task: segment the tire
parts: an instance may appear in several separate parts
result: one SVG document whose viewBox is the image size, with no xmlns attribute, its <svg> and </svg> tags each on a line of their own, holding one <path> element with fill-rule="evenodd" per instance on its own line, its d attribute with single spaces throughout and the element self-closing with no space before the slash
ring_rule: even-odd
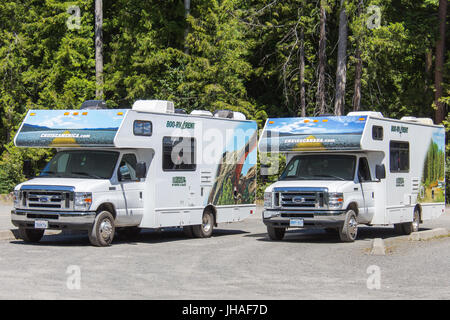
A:
<svg viewBox="0 0 450 320">
<path fill-rule="evenodd" d="M 111 213 L 107 211 L 101 211 L 96 217 L 93 225 L 89 233 L 89 237 L 90 243 L 94 246 L 103 247 L 110 246 L 113 240 L 115 231 L 114 219 Z"/>
<path fill-rule="evenodd" d="M 202 220 L 202 224 L 200 225 L 196 225 L 192 226 L 192 230 L 195 237 L 200 238 L 206 238 L 211 237 L 213 230 L 215 221 L 214 220 L 214 215 L 209 211 L 205 211 L 203 214 Z"/>
<path fill-rule="evenodd" d="M 415 232 L 419 231 L 420 218 L 420 214 L 418 209 L 416 207 L 414 210 L 413 221 L 411 222 L 404 223 L 400 224 L 402 225 L 403 234 L 405 235 L 409 235 L 413 232 Z"/>
<path fill-rule="evenodd" d="M 136 239 L 139 235 L 141 231 L 142 230 L 138 227 L 126 227 L 118 229 L 117 230 L 117 234 L 118 232 L 119 236 L 124 238 L 130 240 Z"/>
<path fill-rule="evenodd" d="M 394 232 L 397 234 L 403 235 L 404 234 L 403 225 L 402 223 L 397 223 L 399 224 L 394 224 Z"/>
<path fill-rule="evenodd" d="M 183 233 L 184 233 L 186 237 L 191 238 L 195 237 L 194 236 L 193 230 L 192 226 L 183 226 Z"/>
<path fill-rule="evenodd" d="M 26 242 L 34 243 L 38 243 L 42 238 L 45 230 L 41 229 L 33 229 L 19 228 L 19 237 Z"/>
<path fill-rule="evenodd" d="M 284 239 L 286 229 L 284 228 L 276 228 L 271 226 L 267 226 L 267 231 L 270 239 L 276 241 L 280 241 Z"/>
<path fill-rule="evenodd" d="M 356 213 L 352 210 L 348 210 L 346 214 L 345 220 L 343 225 L 342 228 L 339 228 L 339 236 L 341 241 L 344 242 L 353 242 L 356 240 L 357 236 L 358 224 L 356 218 Z"/>
</svg>

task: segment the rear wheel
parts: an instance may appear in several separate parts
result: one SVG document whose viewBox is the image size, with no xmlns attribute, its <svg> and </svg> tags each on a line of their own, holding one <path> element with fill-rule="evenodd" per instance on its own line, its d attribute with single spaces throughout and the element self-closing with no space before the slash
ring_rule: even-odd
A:
<svg viewBox="0 0 450 320">
<path fill-rule="evenodd" d="M 95 246 L 103 247 L 111 245 L 114 237 L 115 229 L 114 219 L 111 213 L 107 211 L 101 211 L 96 217 L 92 228 L 89 233 L 89 239 L 92 245 Z"/>
<path fill-rule="evenodd" d="M 420 218 L 420 214 L 418 209 L 416 207 L 414 211 L 413 221 L 411 222 L 403 223 L 401 224 L 403 232 L 404 235 L 408 235 L 412 233 L 412 232 L 416 232 L 419 231 Z"/>
<path fill-rule="evenodd" d="M 44 230 L 42 229 L 33 229 L 19 228 L 19 237 L 26 242 L 35 243 L 39 242 L 40 241 L 44 234 Z"/>
<path fill-rule="evenodd" d="M 279 241 L 283 239 L 284 238 L 286 229 L 284 228 L 276 228 L 271 226 L 267 226 L 267 229 L 269 237 L 272 240 Z"/>
<path fill-rule="evenodd" d="M 343 226 L 339 230 L 339 234 L 341 241 L 346 242 L 354 242 L 357 236 L 358 225 L 356 217 L 356 213 L 352 210 L 348 210 L 346 214 L 346 217 Z"/>
<path fill-rule="evenodd" d="M 193 233 L 195 237 L 200 238 L 206 238 L 211 237 L 213 230 L 215 221 L 212 212 L 208 211 L 203 212 L 202 223 L 201 225 L 196 225 L 192 226 Z"/>
</svg>

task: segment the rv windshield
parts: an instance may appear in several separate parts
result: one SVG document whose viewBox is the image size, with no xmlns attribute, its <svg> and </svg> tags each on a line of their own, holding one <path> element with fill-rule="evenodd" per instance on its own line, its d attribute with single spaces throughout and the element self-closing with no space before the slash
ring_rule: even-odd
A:
<svg viewBox="0 0 450 320">
<path fill-rule="evenodd" d="M 349 155 L 341 155 L 320 154 L 316 155 L 304 155 L 293 157 L 286 167 L 285 171 L 281 175 L 280 180 L 353 180 L 355 171 L 356 157 Z"/>
<path fill-rule="evenodd" d="M 106 151 L 84 150 L 59 151 L 49 162 L 39 176 L 40 177 L 51 177 L 74 178 L 104 179 L 108 179 L 111 177 L 119 156 L 119 152 Z"/>
</svg>

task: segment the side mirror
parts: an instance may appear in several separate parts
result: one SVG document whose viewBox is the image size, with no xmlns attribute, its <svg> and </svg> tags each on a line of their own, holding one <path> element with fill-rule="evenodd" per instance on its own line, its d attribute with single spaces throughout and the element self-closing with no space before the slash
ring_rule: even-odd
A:
<svg viewBox="0 0 450 320">
<path fill-rule="evenodd" d="M 384 179 L 386 178 L 386 174 L 385 165 L 383 164 L 381 165 L 376 165 L 375 170 L 376 178 L 379 180 Z"/>
<path fill-rule="evenodd" d="M 138 162 L 136 165 L 136 177 L 140 179 L 146 177 L 146 166 L 145 162 Z"/>
<path fill-rule="evenodd" d="M 32 161 L 28 159 L 23 161 L 23 172 L 26 178 L 28 179 L 34 177 L 35 175 L 32 165 Z"/>
</svg>

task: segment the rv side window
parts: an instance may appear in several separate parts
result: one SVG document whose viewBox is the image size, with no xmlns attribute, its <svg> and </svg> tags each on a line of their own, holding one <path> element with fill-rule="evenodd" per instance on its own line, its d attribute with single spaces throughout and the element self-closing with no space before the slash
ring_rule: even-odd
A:
<svg viewBox="0 0 450 320">
<path fill-rule="evenodd" d="M 163 171 L 195 171 L 196 169 L 195 157 L 196 147 L 196 143 L 195 138 L 181 137 L 163 137 Z"/>
<path fill-rule="evenodd" d="M 409 172 L 409 142 L 400 142 L 390 141 L 390 172 Z"/>
<path fill-rule="evenodd" d="M 383 140 L 383 127 L 379 126 L 373 126 L 372 129 L 372 136 L 373 140 Z"/>
<path fill-rule="evenodd" d="M 370 171 L 368 163 L 367 158 L 363 157 L 359 159 L 358 176 L 358 177 L 361 183 L 362 182 L 371 181 L 371 178 Z"/>
<path fill-rule="evenodd" d="M 152 134 L 152 123 L 149 121 L 135 120 L 133 126 L 133 131 L 134 135 L 143 136 L 151 136 Z"/>
</svg>

